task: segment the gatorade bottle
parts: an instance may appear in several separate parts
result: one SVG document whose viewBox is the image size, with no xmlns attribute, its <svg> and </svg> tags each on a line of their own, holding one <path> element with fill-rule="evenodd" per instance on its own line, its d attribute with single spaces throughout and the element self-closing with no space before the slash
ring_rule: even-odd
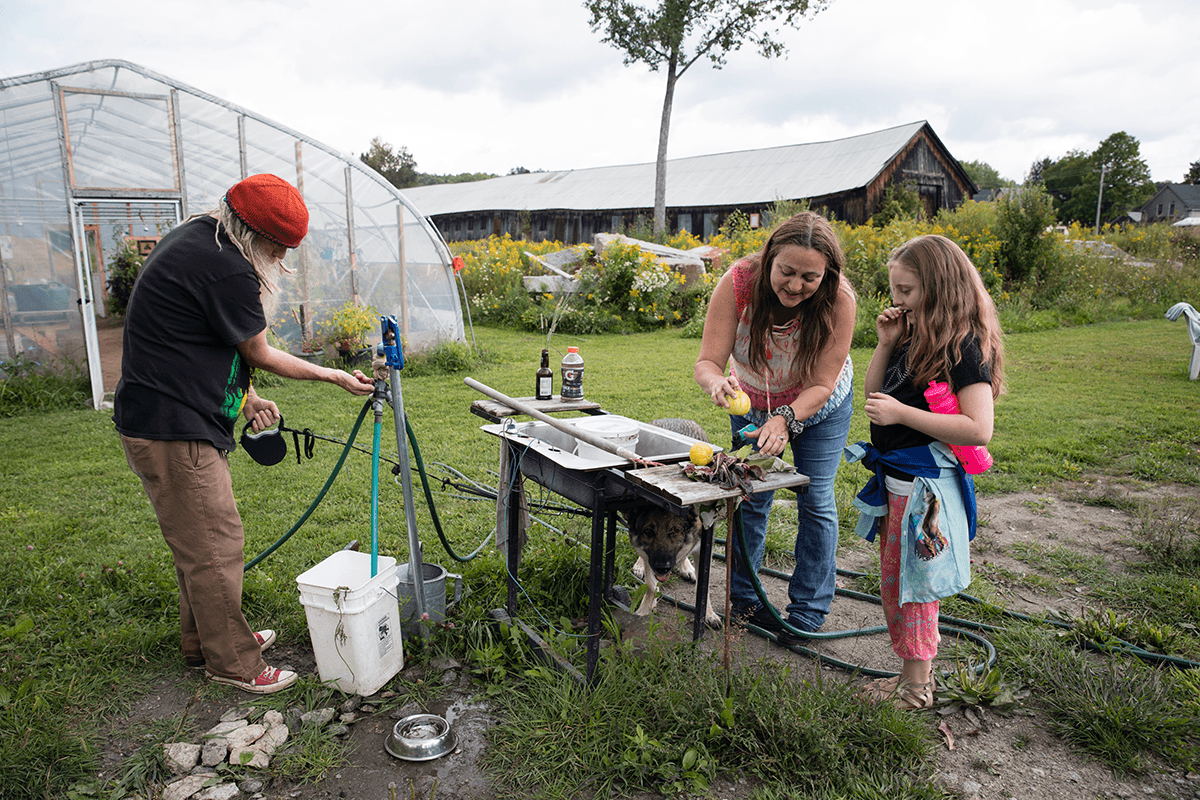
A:
<svg viewBox="0 0 1200 800">
<path fill-rule="evenodd" d="M 575 400 L 582 399 L 583 395 L 582 389 L 584 362 L 578 351 L 578 347 L 568 347 L 568 351 L 562 362 L 561 370 L 562 374 L 561 391 L 562 400 Z"/>
<path fill-rule="evenodd" d="M 540 366 L 536 373 L 535 394 L 535 399 L 540 400 L 550 400 L 552 396 L 553 373 L 549 366 L 549 350 L 544 348 L 541 352 L 541 361 Z"/>
<path fill-rule="evenodd" d="M 964 446 L 949 444 L 951 449 L 969 474 L 981 474 L 992 466 L 993 459 L 985 446 Z M 951 392 L 948 383 L 932 381 L 924 394 L 931 411 L 942 414 L 960 414 L 960 409 L 956 395 Z"/>
</svg>

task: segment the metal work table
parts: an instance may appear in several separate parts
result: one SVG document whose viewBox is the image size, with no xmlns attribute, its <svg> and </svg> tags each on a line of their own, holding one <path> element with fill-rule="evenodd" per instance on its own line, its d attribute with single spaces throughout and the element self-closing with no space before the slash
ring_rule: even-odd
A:
<svg viewBox="0 0 1200 800">
<path fill-rule="evenodd" d="M 693 440 L 643 423 L 636 451 L 639 456 L 662 463 L 670 460 L 661 466 L 642 467 L 613 454 L 609 459 L 587 460 L 570 454 L 566 442 L 570 437 L 545 424 L 527 423 L 522 426 L 509 423 L 481 427 L 501 439 L 501 479 L 498 491 L 498 527 L 503 527 L 507 545 L 506 560 L 508 567 L 506 609 L 493 612 L 495 617 L 519 624 L 516 614 L 521 533 L 524 523 L 522 511 L 522 481 L 525 477 L 591 511 L 591 550 L 587 636 L 587 682 L 593 682 L 598 659 L 603 603 L 616 601 L 613 594 L 617 513 L 654 506 L 685 517 L 693 506 L 727 502 L 732 512 L 733 501 L 743 492 L 689 479 L 678 462 L 687 460 L 687 450 Z M 693 629 L 694 641 L 703 636 L 713 544 L 713 528 L 704 529 L 697 561 L 696 606 Z M 770 473 L 764 481 L 753 481 L 757 491 L 784 489 L 806 492 L 810 478 L 794 472 Z M 478 401 L 472 405 L 472 412 L 489 420 L 500 417 L 477 412 Z M 595 404 L 591 409 L 563 409 L 605 414 Z M 507 413 L 512 409 L 497 403 L 500 408 Z M 679 454 L 681 440 L 687 442 Z"/>
</svg>

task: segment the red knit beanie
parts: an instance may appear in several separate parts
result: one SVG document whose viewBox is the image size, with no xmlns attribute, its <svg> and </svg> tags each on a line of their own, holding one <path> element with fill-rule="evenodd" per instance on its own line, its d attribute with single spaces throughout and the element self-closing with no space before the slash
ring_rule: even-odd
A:
<svg viewBox="0 0 1200 800">
<path fill-rule="evenodd" d="M 299 192 L 288 182 L 272 174 L 258 174 L 246 178 L 228 190 L 225 199 L 235 215 L 255 232 L 280 245 L 290 248 L 298 247 L 307 233 L 309 213 Z"/>
</svg>

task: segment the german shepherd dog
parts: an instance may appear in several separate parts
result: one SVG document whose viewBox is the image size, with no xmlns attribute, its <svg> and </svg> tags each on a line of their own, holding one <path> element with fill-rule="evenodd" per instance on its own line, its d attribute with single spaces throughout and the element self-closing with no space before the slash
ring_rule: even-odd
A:
<svg viewBox="0 0 1200 800">
<path fill-rule="evenodd" d="M 634 575 L 645 582 L 646 592 L 635 614 L 649 615 L 657 604 L 657 586 L 659 581 L 667 580 L 673 568 L 687 581 L 694 583 L 697 578 L 696 570 L 689 559 L 690 554 L 700 546 L 703 525 L 694 510 L 689 510 L 686 517 L 655 507 L 631 511 L 626 517 L 631 544 L 639 556 L 633 568 Z M 709 440 L 702 428 L 692 420 L 677 418 L 654 419 L 651 424 L 705 442 Z M 710 596 L 706 608 L 705 622 L 711 627 L 720 628 L 720 619 L 713 609 Z"/>
</svg>

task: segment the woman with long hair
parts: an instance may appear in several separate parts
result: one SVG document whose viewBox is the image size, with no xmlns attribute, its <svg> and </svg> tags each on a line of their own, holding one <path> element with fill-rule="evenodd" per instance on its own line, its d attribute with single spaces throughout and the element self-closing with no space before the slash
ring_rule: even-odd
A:
<svg viewBox="0 0 1200 800">
<path fill-rule="evenodd" d="M 808 210 L 787 219 L 773 231 L 761 252 L 736 262 L 719 281 L 710 302 L 694 378 L 718 406 L 729 408 L 731 399 L 743 391 L 750 397 L 750 411 L 731 415 L 733 449 L 751 444 L 763 455 L 782 456 L 790 444 L 796 470 L 811 478 L 807 491 L 797 494 L 798 518 L 794 549 L 796 564 L 789 585 L 789 601 L 783 614 L 761 603 L 751 578 L 761 565 L 773 492 L 762 492 L 743 498 L 740 509 L 750 564 L 744 564 L 736 552 L 732 585 L 732 613 L 790 645 L 801 640 L 797 633 L 819 630 L 829 612 L 835 590 L 836 552 L 839 525 L 833 485 L 848 433 L 852 407 L 853 368 L 848 355 L 857 311 L 855 293 L 842 272 L 844 258 L 836 234 L 827 220 Z"/>
</svg>

